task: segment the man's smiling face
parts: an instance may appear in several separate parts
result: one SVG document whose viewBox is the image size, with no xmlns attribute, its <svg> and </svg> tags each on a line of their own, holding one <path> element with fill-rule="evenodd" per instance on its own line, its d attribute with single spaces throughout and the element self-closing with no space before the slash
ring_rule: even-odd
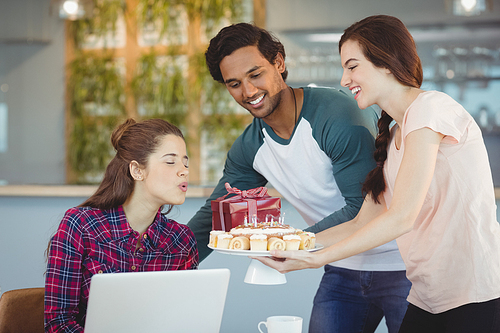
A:
<svg viewBox="0 0 500 333">
<path fill-rule="evenodd" d="M 260 52 L 256 46 L 246 46 L 235 51 L 231 54 L 223 58 L 219 65 L 226 87 L 236 102 L 249 111 L 255 118 L 265 118 L 272 114 L 280 104 L 284 83 L 281 73 L 285 70 L 285 63 L 280 53 L 278 55 L 274 64 L 271 64 Z"/>
</svg>

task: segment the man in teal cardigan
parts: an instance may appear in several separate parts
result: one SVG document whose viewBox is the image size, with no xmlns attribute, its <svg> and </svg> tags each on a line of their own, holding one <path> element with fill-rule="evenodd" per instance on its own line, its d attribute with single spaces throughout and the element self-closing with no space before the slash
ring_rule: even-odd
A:
<svg viewBox="0 0 500 333">
<path fill-rule="evenodd" d="M 286 83 L 287 73 L 284 46 L 267 31 L 250 24 L 240 23 L 223 28 L 211 41 L 206 54 L 206 62 L 214 80 L 223 83 L 234 99 L 254 116 L 254 120 L 236 140 L 227 155 L 222 178 L 205 204 L 188 223 L 198 242 L 200 261 L 209 255 L 211 250 L 207 246 L 212 225 L 210 202 L 226 194 L 225 183 L 242 190 L 264 186 L 269 183 L 289 202 L 293 205 L 310 227 L 306 230 L 316 233 L 355 218 L 364 199 L 361 188 L 367 173 L 375 167 L 373 156 L 377 116 L 373 109 L 360 110 L 353 98 L 341 91 L 331 88 L 291 88 Z M 405 267 L 394 241 L 372 250 L 325 266 L 325 273 L 315 299 L 308 332 L 373 332 L 384 315 L 390 332 L 397 332 L 407 307 L 406 299 L 410 286 L 405 274 Z"/>
</svg>

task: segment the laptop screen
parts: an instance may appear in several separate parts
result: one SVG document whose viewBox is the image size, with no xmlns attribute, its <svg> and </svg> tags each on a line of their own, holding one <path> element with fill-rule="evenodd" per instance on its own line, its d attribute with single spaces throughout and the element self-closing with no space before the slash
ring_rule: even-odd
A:
<svg viewBox="0 0 500 333">
<path fill-rule="evenodd" d="M 92 276 L 85 328 L 85 333 L 108 333 L 112 332 L 129 333 L 146 332 L 150 333 L 161 332 L 199 332 L 214 333 L 219 332 L 221 324 L 230 275 L 230 271 L 226 269 L 200 269 L 196 270 L 99 274 Z"/>
</svg>

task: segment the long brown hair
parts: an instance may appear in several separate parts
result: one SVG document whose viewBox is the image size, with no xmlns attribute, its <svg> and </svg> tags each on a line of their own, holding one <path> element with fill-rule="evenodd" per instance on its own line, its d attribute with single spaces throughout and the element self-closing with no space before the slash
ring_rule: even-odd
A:
<svg viewBox="0 0 500 333">
<path fill-rule="evenodd" d="M 396 79 L 405 86 L 419 88 L 423 80 L 423 74 L 421 62 L 417 52 L 415 42 L 403 22 L 394 17 L 386 15 L 374 15 L 355 23 L 345 30 L 339 42 L 339 53 L 345 41 L 352 40 L 357 41 L 365 57 L 376 67 L 389 69 Z M 387 148 L 390 138 L 390 125 L 393 120 L 383 109 L 378 123 L 379 133 L 375 142 L 376 149 L 373 155 L 378 165 L 367 176 L 362 189 L 364 193 L 371 194 L 374 200 L 379 203 L 379 195 L 384 192 L 386 186 L 383 173 L 383 165 L 387 157 Z"/>
<path fill-rule="evenodd" d="M 87 206 L 104 210 L 117 207 L 121 205 L 126 201 L 133 191 L 134 187 L 134 180 L 131 175 L 129 169 L 129 164 L 134 160 L 138 162 L 141 166 L 145 167 L 150 155 L 155 152 L 162 139 L 165 135 L 172 134 L 184 139 L 182 132 L 175 126 L 165 120 L 159 119 L 150 119 L 138 122 L 131 118 L 116 128 L 111 135 L 111 142 L 117 153 L 108 165 L 105 172 L 104 177 L 97 190 L 90 198 L 80 205 L 80 207 Z"/>
</svg>

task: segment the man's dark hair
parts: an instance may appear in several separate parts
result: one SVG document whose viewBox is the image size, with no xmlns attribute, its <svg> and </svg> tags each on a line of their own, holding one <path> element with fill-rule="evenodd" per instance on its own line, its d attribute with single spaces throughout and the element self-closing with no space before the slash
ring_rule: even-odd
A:
<svg viewBox="0 0 500 333">
<path fill-rule="evenodd" d="M 231 54 L 235 51 L 243 47 L 250 46 L 256 46 L 262 55 L 273 65 L 277 55 L 280 52 L 285 60 L 285 52 L 284 47 L 280 41 L 268 31 L 251 24 L 245 23 L 238 23 L 222 28 L 215 37 L 211 39 L 209 46 L 205 54 L 206 62 L 213 79 L 224 84 L 224 80 L 221 73 L 219 65 L 223 58 Z M 286 80 L 288 72 L 285 67 L 285 71 L 281 74 L 284 80 Z"/>
</svg>

